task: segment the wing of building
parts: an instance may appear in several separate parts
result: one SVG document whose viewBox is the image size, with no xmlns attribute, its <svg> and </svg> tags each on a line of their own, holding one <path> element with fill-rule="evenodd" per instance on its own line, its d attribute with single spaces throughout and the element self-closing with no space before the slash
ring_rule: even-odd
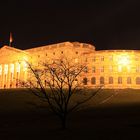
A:
<svg viewBox="0 0 140 140">
<path fill-rule="evenodd" d="M 86 70 L 83 74 L 80 80 L 83 81 L 83 86 L 87 86 L 93 88 L 94 88 L 102 84 L 104 88 L 140 88 L 140 51 L 132 50 L 108 50 L 96 51 L 94 46 L 86 43 L 72 42 L 63 42 L 61 43 L 38 47 L 25 50 L 22 50 L 7 46 L 3 46 L 0 50 L 0 88 L 20 88 L 18 82 L 22 80 L 27 80 L 29 75 L 28 73 L 27 66 L 26 62 L 30 62 L 39 67 L 39 63 L 41 60 L 50 61 L 54 61 L 52 60 L 62 57 L 60 56 L 65 56 L 73 59 L 77 62 L 82 62 L 86 63 Z"/>
</svg>

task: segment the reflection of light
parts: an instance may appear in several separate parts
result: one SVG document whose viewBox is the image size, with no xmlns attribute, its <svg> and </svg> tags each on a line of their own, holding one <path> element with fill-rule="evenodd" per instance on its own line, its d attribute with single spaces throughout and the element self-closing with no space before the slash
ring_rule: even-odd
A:
<svg viewBox="0 0 140 140">
<path fill-rule="evenodd" d="M 6 63 L 4 66 L 4 74 L 7 74 L 8 72 L 8 65 Z"/>
<path fill-rule="evenodd" d="M 14 64 L 10 64 L 10 72 L 13 73 L 14 73 Z"/>
<path fill-rule="evenodd" d="M 20 72 L 20 64 L 18 62 L 16 65 L 16 72 Z"/>
<path fill-rule="evenodd" d="M 28 61 L 28 57 L 26 56 L 24 56 L 23 59 L 24 61 Z"/>
<path fill-rule="evenodd" d="M 26 71 L 28 67 L 28 65 L 24 60 L 23 62 L 23 71 Z"/>
<path fill-rule="evenodd" d="M 2 75 L 2 65 L 0 65 L 0 75 Z"/>
<path fill-rule="evenodd" d="M 130 59 L 128 55 L 120 55 L 122 56 L 118 56 L 118 64 L 121 65 L 125 66 L 130 64 Z"/>
<path fill-rule="evenodd" d="M 121 72 L 122 72 L 122 66 L 120 64 L 118 67 L 118 71 Z"/>
</svg>

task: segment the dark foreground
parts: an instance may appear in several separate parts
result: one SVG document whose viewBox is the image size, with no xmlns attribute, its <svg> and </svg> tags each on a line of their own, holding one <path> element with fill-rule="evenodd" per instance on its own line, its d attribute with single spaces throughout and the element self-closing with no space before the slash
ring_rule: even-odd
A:
<svg viewBox="0 0 140 140">
<path fill-rule="evenodd" d="M 84 105 L 88 107 L 81 110 L 70 115 L 67 125 L 69 127 L 65 130 L 60 130 L 60 123 L 58 119 L 51 113 L 46 109 L 44 104 L 38 100 L 38 98 L 30 94 L 25 91 L 16 90 L 10 91 L 12 90 L 2 90 L 0 96 L 0 140 L 15 139 L 48 139 L 55 140 L 53 139 L 68 140 L 79 140 L 77 139 L 87 140 L 91 139 L 96 140 L 121 140 L 128 139 L 132 140 L 140 138 L 140 90 L 130 90 L 126 89 L 128 90 L 115 91 L 117 93 L 113 97 L 106 101 L 106 97 L 110 96 L 114 91 L 109 90 L 104 90 L 100 95 L 93 99 L 86 105 Z"/>
</svg>

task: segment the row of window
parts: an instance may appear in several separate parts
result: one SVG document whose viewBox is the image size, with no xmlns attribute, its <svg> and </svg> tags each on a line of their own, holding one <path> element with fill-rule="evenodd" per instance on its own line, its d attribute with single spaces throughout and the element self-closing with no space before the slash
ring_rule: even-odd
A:
<svg viewBox="0 0 140 140">
<path fill-rule="evenodd" d="M 120 65 L 119 65 L 117 70 L 118 72 L 122 72 L 124 70 L 128 72 L 132 71 L 130 70 L 132 69 L 128 66 L 129 67 L 124 67 Z M 114 71 L 113 66 L 109 66 L 108 69 L 109 72 L 113 72 Z M 101 66 L 99 69 L 100 72 L 104 72 L 105 70 L 104 66 Z M 96 73 L 97 69 L 94 65 L 92 68 L 92 72 L 95 73 Z M 135 69 L 136 72 L 140 72 L 140 66 L 137 66 Z M 86 68 L 85 66 L 84 71 L 86 73 L 89 71 L 87 66 Z"/>
<path fill-rule="evenodd" d="M 99 81 L 101 85 L 102 84 L 105 84 L 105 78 L 104 77 L 100 77 Z M 113 84 L 114 82 L 114 81 L 113 77 L 109 77 L 108 80 L 108 84 Z M 132 80 L 131 77 L 127 77 L 126 81 L 128 85 L 129 84 L 132 84 Z M 92 77 L 91 80 L 91 84 L 94 85 L 96 84 L 96 77 Z M 118 77 L 118 84 L 123 84 L 123 78 L 122 77 Z M 86 85 L 88 84 L 88 80 L 85 76 L 85 78 L 83 78 L 83 84 Z M 140 84 L 140 77 L 136 77 L 135 83 L 138 84 Z"/>
<path fill-rule="evenodd" d="M 62 54 L 65 52 L 61 51 L 61 55 Z M 54 55 L 57 53 L 53 52 L 53 56 Z M 78 54 L 77 50 L 75 53 L 76 54 Z M 38 55 L 38 58 L 40 58 L 40 55 Z M 47 52 L 46 55 L 47 57 Z"/>
<path fill-rule="evenodd" d="M 103 56 L 98 57 L 100 56 L 97 57 L 93 57 L 92 61 L 94 62 L 98 60 L 103 61 L 105 61 L 105 59 L 108 59 Z M 118 56 L 118 61 L 121 61 L 121 59 L 129 59 L 127 56 L 123 55 L 119 57 Z M 110 55 L 108 58 L 109 62 L 110 61 L 116 60 L 117 59 L 112 56 L 114 55 Z M 135 59 L 135 61 L 139 61 L 139 56 L 137 56 L 133 59 Z"/>
</svg>

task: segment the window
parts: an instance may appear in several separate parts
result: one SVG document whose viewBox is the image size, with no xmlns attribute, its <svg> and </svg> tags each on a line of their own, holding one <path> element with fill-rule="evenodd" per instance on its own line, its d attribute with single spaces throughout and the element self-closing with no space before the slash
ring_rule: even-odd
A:
<svg viewBox="0 0 140 140">
<path fill-rule="evenodd" d="M 140 72 L 140 66 L 136 66 L 136 72 Z"/>
<path fill-rule="evenodd" d="M 109 77 L 109 84 L 113 84 L 113 77 Z"/>
<path fill-rule="evenodd" d="M 127 72 L 131 72 L 131 67 L 129 66 L 127 66 Z"/>
<path fill-rule="evenodd" d="M 78 58 L 75 58 L 74 62 L 75 60 L 75 63 L 78 63 Z"/>
<path fill-rule="evenodd" d="M 96 78 L 94 77 L 91 78 L 91 83 L 92 85 L 96 84 Z"/>
<path fill-rule="evenodd" d="M 104 61 L 104 56 L 101 56 L 101 61 Z"/>
<path fill-rule="evenodd" d="M 140 84 L 140 77 L 136 77 L 136 84 Z"/>
<path fill-rule="evenodd" d="M 92 61 L 95 62 L 96 61 L 96 57 L 93 57 Z"/>
<path fill-rule="evenodd" d="M 122 84 L 122 77 L 118 77 L 118 84 Z"/>
<path fill-rule="evenodd" d="M 84 79 L 83 77 L 83 84 L 86 85 L 87 85 L 88 80 L 87 80 L 86 76 Z"/>
<path fill-rule="evenodd" d="M 120 64 L 118 67 L 118 72 L 122 72 L 122 66 Z"/>
<path fill-rule="evenodd" d="M 135 61 L 139 61 L 139 57 L 137 56 L 135 56 Z"/>
<path fill-rule="evenodd" d="M 85 73 L 89 72 L 88 71 L 88 67 L 85 67 L 84 70 Z"/>
<path fill-rule="evenodd" d="M 127 84 L 131 84 L 131 77 L 127 77 Z"/>
<path fill-rule="evenodd" d="M 96 71 L 96 69 L 94 65 L 92 68 L 92 72 L 95 73 Z"/>
<path fill-rule="evenodd" d="M 104 72 L 104 66 L 102 66 L 100 70 L 102 72 Z"/>
<path fill-rule="evenodd" d="M 113 72 L 113 66 L 109 66 L 109 72 Z"/>
<path fill-rule="evenodd" d="M 100 84 L 104 84 L 104 77 L 100 77 Z"/>
<path fill-rule="evenodd" d="M 113 61 L 113 56 L 111 56 L 113 55 L 109 56 L 109 60 L 112 61 Z"/>
</svg>

